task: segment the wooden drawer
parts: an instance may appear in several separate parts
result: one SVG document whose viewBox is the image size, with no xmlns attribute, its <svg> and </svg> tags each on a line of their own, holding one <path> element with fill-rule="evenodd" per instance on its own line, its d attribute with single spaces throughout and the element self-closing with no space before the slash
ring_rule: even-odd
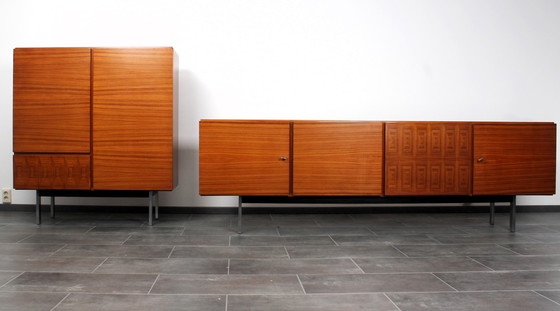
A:
<svg viewBox="0 0 560 311">
<path fill-rule="evenodd" d="M 14 169 L 14 188 L 19 189 L 52 189 L 75 190 L 86 190 L 90 189 L 90 155 L 86 154 L 15 154 L 13 159 Z"/>
</svg>

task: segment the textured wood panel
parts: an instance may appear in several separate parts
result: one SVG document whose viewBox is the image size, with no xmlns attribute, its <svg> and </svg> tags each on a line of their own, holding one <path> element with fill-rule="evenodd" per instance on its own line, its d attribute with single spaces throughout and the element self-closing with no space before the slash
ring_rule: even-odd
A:
<svg viewBox="0 0 560 311">
<path fill-rule="evenodd" d="M 14 50 L 13 121 L 13 136 L 14 152 L 45 153 L 90 153 L 90 68 L 91 60 L 89 48 L 19 48 Z"/>
<path fill-rule="evenodd" d="M 204 120 L 200 122 L 199 177 L 200 195 L 289 195 L 290 189 L 290 122 L 229 122 Z M 283 156 L 287 160 L 280 160 Z"/>
<path fill-rule="evenodd" d="M 556 124 L 544 124 L 526 123 L 528 124 L 490 125 L 484 125 L 480 124 L 474 125 L 474 180 L 473 191 L 475 195 L 494 194 L 514 195 L 533 194 L 555 194 L 556 164 Z"/>
<path fill-rule="evenodd" d="M 383 126 L 381 122 L 296 122 L 294 123 L 293 144 L 293 195 L 382 195 Z"/>
<path fill-rule="evenodd" d="M 174 87 L 174 53 L 172 48 L 140 48 L 136 49 L 97 48 L 93 50 L 93 188 L 99 190 L 172 190 L 174 186 L 174 106 L 176 102 Z"/>
<path fill-rule="evenodd" d="M 90 189 L 90 156 L 81 154 L 15 154 L 13 159 L 14 171 L 14 188 L 19 189 L 50 189 L 73 190 L 86 190 Z"/>
<path fill-rule="evenodd" d="M 472 152 L 471 141 L 471 124 L 460 122 L 387 122 L 385 132 L 386 137 L 385 168 L 385 195 L 469 195 L 471 191 L 471 156 Z"/>
</svg>

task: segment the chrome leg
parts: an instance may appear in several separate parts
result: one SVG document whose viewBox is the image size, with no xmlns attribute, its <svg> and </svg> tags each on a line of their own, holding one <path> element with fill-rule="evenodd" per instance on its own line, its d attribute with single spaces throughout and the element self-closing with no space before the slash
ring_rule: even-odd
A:
<svg viewBox="0 0 560 311">
<path fill-rule="evenodd" d="M 242 223 L 242 198 L 243 197 L 239 196 L 238 207 L 238 233 L 241 234 L 242 234 L 243 230 Z"/>
<path fill-rule="evenodd" d="M 51 218 L 55 219 L 55 198 L 56 197 L 52 196 L 50 198 L 50 214 Z"/>
<path fill-rule="evenodd" d="M 489 221 L 490 225 L 494 225 L 495 221 L 495 202 L 490 202 L 490 219 Z"/>
<path fill-rule="evenodd" d="M 515 232 L 516 230 L 516 196 L 513 196 L 511 201 L 510 204 L 511 208 L 510 213 L 510 232 Z"/>
<path fill-rule="evenodd" d="M 148 225 L 151 226 L 153 225 L 153 195 L 154 191 L 149 191 L 149 220 Z"/>
<path fill-rule="evenodd" d="M 39 225 L 41 224 L 41 197 L 39 191 L 40 190 L 36 190 L 36 224 Z"/>
<path fill-rule="evenodd" d="M 159 191 L 155 191 L 155 218 L 156 220 L 159 219 Z"/>
</svg>

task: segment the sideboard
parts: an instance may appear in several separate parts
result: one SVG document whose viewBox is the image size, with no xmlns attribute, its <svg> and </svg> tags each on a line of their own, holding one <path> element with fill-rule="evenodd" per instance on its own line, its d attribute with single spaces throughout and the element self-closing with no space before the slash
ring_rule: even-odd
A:
<svg viewBox="0 0 560 311">
<path fill-rule="evenodd" d="M 239 196 L 239 231 L 242 231 L 242 203 L 321 203 L 462 202 L 490 202 L 491 220 L 493 224 L 495 202 L 510 202 L 510 231 L 515 232 L 516 195 L 554 195 L 556 187 L 556 124 L 547 122 L 506 122 L 378 121 L 232 120 L 200 120 L 199 193 L 204 196 L 213 195 Z"/>
</svg>

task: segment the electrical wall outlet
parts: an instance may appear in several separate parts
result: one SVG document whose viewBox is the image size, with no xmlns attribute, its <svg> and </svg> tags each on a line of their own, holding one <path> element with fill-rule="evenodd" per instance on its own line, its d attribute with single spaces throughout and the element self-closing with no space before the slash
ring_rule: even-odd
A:
<svg viewBox="0 0 560 311">
<path fill-rule="evenodd" d="M 12 189 L 8 188 L 3 188 L 2 191 L 2 203 L 4 204 L 8 204 L 12 203 Z"/>
</svg>

